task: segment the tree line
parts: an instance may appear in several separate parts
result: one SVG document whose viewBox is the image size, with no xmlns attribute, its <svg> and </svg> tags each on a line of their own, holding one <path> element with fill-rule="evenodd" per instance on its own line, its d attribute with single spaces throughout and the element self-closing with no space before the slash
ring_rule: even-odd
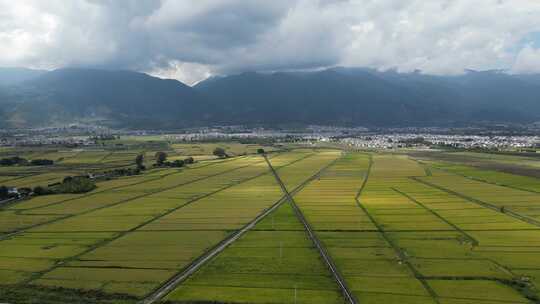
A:
<svg viewBox="0 0 540 304">
<path fill-rule="evenodd" d="M 36 159 L 28 160 L 24 158 L 22 158 L 18 156 L 16 156 L 12 157 L 4 158 L 0 159 L 0 166 L 12 166 L 16 165 L 27 166 L 40 166 L 53 165 L 54 161 L 53 160 L 45 159 Z"/>
<path fill-rule="evenodd" d="M 3 200 L 11 198 L 16 198 L 33 195 L 66 194 L 76 194 L 85 193 L 93 190 L 97 187 L 94 180 L 86 176 L 66 176 L 62 181 L 57 183 L 46 186 L 39 185 L 32 188 L 30 187 L 23 187 L 16 189 L 16 192 L 11 190 L 15 188 L 10 188 L 4 185 L 0 186 L 0 200 Z"/>
<path fill-rule="evenodd" d="M 179 159 L 171 161 L 167 161 L 168 156 L 167 153 L 163 152 L 159 151 L 161 152 L 156 152 L 155 157 L 156 162 L 153 167 L 183 167 L 184 165 L 193 164 L 195 161 L 193 157 L 188 157 L 184 159 Z"/>
<path fill-rule="evenodd" d="M 27 187 L 19 188 L 16 194 L 10 188 L 4 185 L 0 186 L 0 199 L 2 200 L 19 196 L 34 195 L 63 194 L 61 193 L 83 193 L 91 191 L 97 187 L 94 178 L 89 176 L 66 176 L 61 182 L 45 186 L 37 186 L 33 188 Z M 109 179 L 113 177 L 137 175 L 147 168 L 144 165 L 145 159 L 144 154 L 138 154 L 134 159 L 135 168 L 119 168 L 103 172 L 99 177 Z M 152 167 L 170 167 L 179 168 L 196 162 L 192 156 L 182 159 L 178 159 L 171 161 L 167 161 L 168 155 L 166 152 L 160 151 L 155 153 L 155 162 Z M 0 165 L 8 166 L 17 165 L 54 165 L 54 161 L 46 159 L 35 159 L 30 161 L 29 160 L 17 156 L 13 157 L 0 159 Z M 229 156 L 224 149 L 220 147 L 216 147 L 212 154 L 220 158 L 227 158 Z M 264 149 L 259 149 L 257 153 L 264 153 Z"/>
</svg>

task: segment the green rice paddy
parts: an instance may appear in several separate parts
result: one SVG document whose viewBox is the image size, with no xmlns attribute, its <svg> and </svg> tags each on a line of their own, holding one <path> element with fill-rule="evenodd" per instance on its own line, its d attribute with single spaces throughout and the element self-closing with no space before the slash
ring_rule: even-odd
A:
<svg viewBox="0 0 540 304">
<path fill-rule="evenodd" d="M 210 158 L 183 169 L 151 169 L 140 175 L 99 182 L 97 189 L 89 193 L 42 196 L 4 206 L 0 210 L 0 302 L 29 303 L 39 297 L 45 303 L 71 303 L 75 293 L 78 303 L 135 303 L 146 298 L 277 203 L 281 204 L 237 240 L 203 264 L 186 279 L 173 286 L 159 301 L 167 303 L 345 303 L 343 292 L 292 206 L 296 204 L 358 303 L 538 303 L 540 283 L 540 184 L 537 178 L 442 162 L 420 162 L 404 155 L 342 151 L 333 149 L 298 149 L 287 152 L 270 153 L 268 158 L 288 191 L 298 190 L 289 202 L 263 158 L 252 154 L 219 161 Z M 57 152 L 42 152 L 59 161 L 57 172 L 1 171 L 3 182 L 13 180 L 13 185 L 33 185 L 61 178 L 65 172 L 81 170 L 77 163 L 94 168 L 127 164 L 136 154 L 128 151 Z M 170 145 L 177 155 L 207 155 L 219 143 L 206 146 L 182 144 Z M 256 151 L 257 147 L 228 144 L 231 156 Z"/>
</svg>

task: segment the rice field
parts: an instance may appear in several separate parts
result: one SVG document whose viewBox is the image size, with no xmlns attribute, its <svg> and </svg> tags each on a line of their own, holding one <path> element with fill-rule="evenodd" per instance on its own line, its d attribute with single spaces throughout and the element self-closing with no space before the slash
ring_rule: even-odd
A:
<svg viewBox="0 0 540 304">
<path fill-rule="evenodd" d="M 223 252 L 170 294 L 167 299 L 180 302 L 201 301 L 263 303 L 343 303 L 343 299 L 333 279 L 306 235 L 300 222 L 296 217 L 289 204 L 285 203 L 246 235 Z"/>
<path fill-rule="evenodd" d="M 277 149 L 273 147 L 269 146 L 265 146 L 257 144 L 243 144 L 236 142 L 224 142 L 222 143 L 219 142 L 215 143 L 175 143 L 171 144 L 172 149 L 178 154 L 182 156 L 192 156 L 198 158 L 205 156 L 211 156 L 215 148 L 223 148 L 229 156 L 230 155 L 235 156 L 249 154 L 255 154 L 259 148 L 263 148 L 266 152 L 276 151 Z"/>
<path fill-rule="evenodd" d="M 275 177 L 262 156 L 250 155 L 223 160 L 208 160 L 183 169 L 152 169 L 141 175 L 100 182 L 96 190 L 85 194 L 43 196 L 13 204 L 0 210 L 0 301 L 26 303 L 39 295 L 46 303 L 73 302 L 73 294 L 79 294 L 78 303 L 134 303 L 148 298 L 196 264 L 198 269 L 180 281 L 174 281 L 166 293 L 155 299 L 167 303 L 345 303 L 344 289 L 350 291 L 356 303 L 539 303 L 540 292 L 540 193 L 535 191 L 539 181 L 529 177 L 437 162 L 419 162 L 405 155 L 353 152 L 330 149 L 298 149 L 268 155 L 279 178 Z M 274 206 L 278 206 L 228 246 L 203 262 L 198 262 Z M 127 154 L 87 155 L 85 161 L 118 162 L 131 152 L 121 152 Z M 179 153 L 195 153 L 196 147 L 172 146 Z M 294 197 L 288 201 L 280 181 Z M 345 286 L 338 285 L 337 277 L 344 279 Z M 322 257 L 321 251 L 328 253 L 329 260 Z M 333 264 L 338 273 L 333 273 L 329 264 Z"/>
<path fill-rule="evenodd" d="M 540 193 L 540 180 L 537 178 L 490 170 L 481 169 L 469 166 L 438 162 L 431 165 L 436 169 L 452 173 L 456 175 L 461 175 L 467 178 L 494 184 L 505 186 L 522 190 L 536 192 Z"/>
<path fill-rule="evenodd" d="M 372 155 L 350 154 L 334 164 L 317 180 L 311 183 L 296 195 L 295 199 L 325 245 L 358 301 L 364 303 L 527 303 L 539 296 L 534 284 L 537 280 L 540 257 L 535 254 L 540 233 L 539 227 L 500 211 L 475 202 L 475 200 L 485 200 L 496 206 L 505 206 L 523 215 L 534 216 L 536 194 L 471 180 L 464 181 L 462 177 L 445 174 L 432 174 L 431 170 L 404 156 L 376 154 Z M 459 193 L 444 190 L 442 186 L 450 188 Z M 525 248 L 525 240 L 529 240 L 529 247 Z"/>
<path fill-rule="evenodd" d="M 0 166 L 0 184 L 19 188 L 28 187 L 45 186 L 59 182 L 66 176 L 100 172 L 132 166 L 137 155 L 141 154 L 145 156 L 145 165 L 150 168 L 155 162 L 154 154 L 158 151 L 166 152 L 170 161 L 181 159 L 191 156 L 197 161 L 205 162 L 218 159 L 213 154 L 215 147 L 223 147 L 230 156 L 255 155 L 260 147 L 269 152 L 278 150 L 274 147 L 251 144 L 244 144 L 235 142 L 184 144 L 169 144 L 162 139 L 156 142 L 140 140 L 129 139 L 123 140 L 115 140 L 108 142 L 101 147 L 83 148 L 13 148 L 0 151 L 0 158 L 18 156 L 29 160 L 36 159 L 47 159 L 55 161 L 53 166 Z"/>
</svg>

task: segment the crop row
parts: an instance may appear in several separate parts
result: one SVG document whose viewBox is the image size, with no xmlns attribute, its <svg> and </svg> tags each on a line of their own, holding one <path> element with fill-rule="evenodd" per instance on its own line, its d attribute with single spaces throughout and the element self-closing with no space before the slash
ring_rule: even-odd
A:
<svg viewBox="0 0 540 304">
<path fill-rule="evenodd" d="M 540 233 L 534 226 L 491 209 L 480 206 L 463 198 L 419 182 L 414 179 L 435 179 L 439 177 L 426 177 L 427 171 L 415 162 L 399 156 L 375 155 L 368 179 L 359 197 L 360 206 L 356 204 L 354 197 L 362 182 L 361 173 L 367 171 L 367 157 L 353 154 L 339 161 L 319 180 L 312 183 L 296 196 L 296 201 L 324 243 L 360 303 L 491 303 L 495 301 L 514 303 L 526 303 L 534 290 L 530 283 L 536 280 L 538 259 L 534 253 Z M 528 239 L 531 247 L 528 251 L 522 247 Z M 357 168 L 355 173 L 350 168 Z"/>
<path fill-rule="evenodd" d="M 189 182 L 195 179 L 225 172 L 241 166 L 249 165 L 258 160 L 249 158 L 236 160 L 232 162 L 221 163 L 217 166 L 204 167 L 199 170 L 160 170 L 139 176 L 127 177 L 98 183 L 98 189 L 86 194 L 70 194 L 52 195 L 37 197 L 12 205 L 8 208 L 0 211 L 0 232 L 10 232 L 49 222 L 66 216 L 70 217 L 97 209 L 115 205 L 142 195 L 160 190 L 164 187 L 169 187 Z"/>
<path fill-rule="evenodd" d="M 353 293 L 360 303 L 390 303 L 399 299 L 401 304 L 410 301 L 416 303 L 430 303 L 431 299 L 421 284 L 406 266 L 400 263 L 398 257 L 392 247 L 366 213 L 356 203 L 355 198 L 368 172 L 369 162 L 367 155 L 359 154 L 349 154 L 327 170 L 326 174 L 308 186 L 295 197 L 296 202 L 324 244 Z M 395 165 L 395 159 L 391 159 L 387 165 L 389 168 Z M 420 169 L 419 174 L 424 172 Z M 281 177 L 286 180 L 287 176 Z"/>
<path fill-rule="evenodd" d="M 175 301 L 206 301 L 229 302 L 264 303 L 343 303 L 343 300 L 332 277 L 327 270 L 292 210 L 291 206 L 286 203 L 270 215 L 242 238 L 233 244 L 174 291 L 167 299 Z"/>
<path fill-rule="evenodd" d="M 197 169 L 186 169 L 180 173 L 168 175 L 133 186 L 114 188 L 95 195 L 92 200 L 72 200 L 24 211 L 50 213 L 52 208 L 59 211 L 80 204 L 99 204 L 80 213 L 69 213 L 70 217 L 33 228 L 2 242 L 0 257 L 1 272 L 9 278 L 9 282 L 48 286 L 57 286 L 81 289 L 95 289 L 111 293 L 124 293 L 142 296 L 158 286 L 207 249 L 222 240 L 229 233 L 240 227 L 278 199 L 281 193 L 274 180 L 267 173 L 268 169 L 260 157 L 250 157 Z M 276 161 L 284 165 L 305 157 L 305 153 L 290 153 L 276 156 Z M 111 199 L 105 206 L 98 202 L 104 196 Z"/>
<path fill-rule="evenodd" d="M 206 301 L 260 303 L 342 303 L 343 299 L 333 278 L 324 264 L 290 205 L 286 203 L 269 215 L 249 232 L 206 265 L 169 295 L 168 300 L 177 301 Z M 282 174 L 294 174 L 294 178 L 289 181 L 291 189 L 317 172 L 340 155 L 338 151 L 320 151 L 313 155 L 284 168 L 279 168 L 279 163 L 272 159 L 272 164 Z"/>
<path fill-rule="evenodd" d="M 525 253 L 518 247 L 511 247 L 517 242 L 512 236 L 519 235 L 522 240 L 529 239 L 534 247 L 534 241 L 540 234 L 537 227 L 476 203 L 463 196 L 420 182 L 425 181 L 437 183 L 446 180 L 446 186 L 463 191 L 468 188 L 476 198 L 483 193 L 483 187 L 492 185 L 481 183 L 461 183 L 456 179 L 438 173 L 428 176 L 418 176 L 418 169 L 397 177 L 386 169 L 383 158 L 375 156 L 372 168 L 372 174 L 359 198 L 362 205 L 388 238 L 400 252 L 402 262 L 409 265 L 416 278 L 420 279 L 435 301 L 442 303 L 461 303 L 465 302 L 488 303 L 495 301 L 518 303 L 527 303 L 526 295 L 531 292 L 532 287 L 528 287 L 528 291 L 517 288 L 511 283 L 521 280 L 526 273 L 518 270 L 514 266 L 528 260 L 527 265 L 536 259 L 532 253 Z M 414 166 L 414 161 L 402 159 L 403 166 Z M 506 253 L 496 252 L 506 247 Z M 522 282 L 524 287 L 529 283 Z"/>
<path fill-rule="evenodd" d="M 463 196 L 463 197 L 484 202 L 498 208 L 502 211 L 512 211 L 520 215 L 534 219 L 540 222 L 540 193 L 523 190 L 512 187 L 485 182 L 453 174 L 439 174 L 435 176 L 423 179 L 428 182 Z M 511 184 L 515 185 L 519 182 L 511 183 L 514 178 L 506 177 L 506 184 Z M 520 183 L 520 187 L 531 187 Z"/>
<path fill-rule="evenodd" d="M 504 185 L 509 187 L 531 191 L 540 193 L 540 180 L 533 177 L 513 174 L 497 171 L 477 168 L 464 165 L 439 162 L 434 163 L 429 164 L 435 168 L 466 177 L 494 184 Z"/>
</svg>

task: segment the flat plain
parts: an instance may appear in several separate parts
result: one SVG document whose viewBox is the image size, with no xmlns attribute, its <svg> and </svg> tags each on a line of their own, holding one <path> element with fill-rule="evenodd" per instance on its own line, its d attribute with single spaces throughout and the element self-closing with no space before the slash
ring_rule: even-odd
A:
<svg viewBox="0 0 540 304">
<path fill-rule="evenodd" d="M 170 157 L 199 156 L 200 161 L 187 167 L 147 169 L 143 174 L 100 181 L 95 190 L 82 194 L 64 194 L 40 196 L 0 206 L 0 302 L 30 303 L 39 297 L 41 303 L 136 303 L 143 301 L 170 303 L 344 303 L 348 291 L 356 303 L 539 303 L 540 282 L 540 180 L 534 177 L 493 170 L 454 161 L 417 159 L 413 155 L 350 151 L 326 148 L 307 148 L 268 152 L 268 162 L 255 152 L 260 145 L 214 144 L 170 144 Z M 140 148 L 141 140 L 131 139 L 121 143 L 134 148 L 126 151 L 22 151 L 20 156 L 53 158 L 59 162 L 49 173 L 39 168 L 1 168 L 1 183 L 19 187 L 55 181 L 70 173 L 129 165 L 138 153 L 153 155 L 154 151 Z M 209 155 L 216 146 L 228 147 L 231 157 L 219 160 Z M 172 280 L 196 265 L 196 270 L 180 282 Z M 220 249 L 218 245 L 241 233 L 228 247 Z M 155 298 L 156 293 L 168 286 L 168 292 Z M 525 165 L 535 167 L 534 161 L 527 157 Z M 213 252 L 213 256 L 203 263 L 198 261 Z M 501 161 L 520 161 L 512 157 Z M 2 151 L 8 156 L 17 151 Z M 253 222 L 253 228 L 244 231 Z"/>
</svg>

